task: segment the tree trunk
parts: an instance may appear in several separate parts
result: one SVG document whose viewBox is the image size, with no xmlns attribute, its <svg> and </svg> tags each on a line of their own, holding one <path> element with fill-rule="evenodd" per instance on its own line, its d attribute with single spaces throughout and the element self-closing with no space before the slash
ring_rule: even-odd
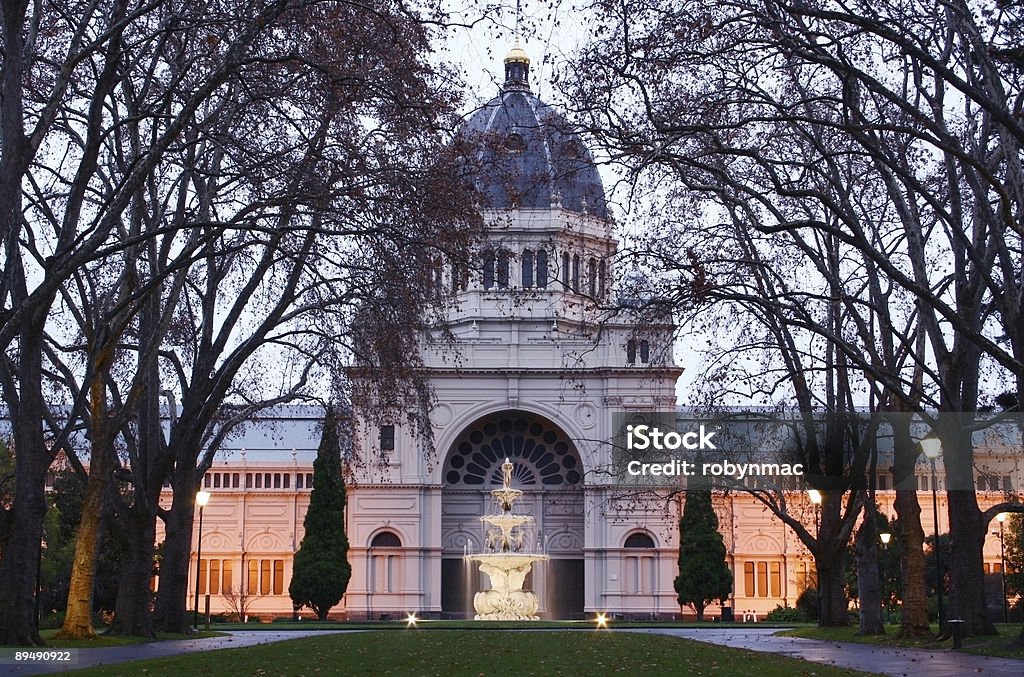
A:
<svg viewBox="0 0 1024 677">
<path fill-rule="evenodd" d="M 6 522 L 12 531 L 0 535 L 1 554 L 0 567 L 0 646 L 45 646 L 38 632 L 35 610 L 36 576 L 40 556 L 43 519 L 46 511 L 45 480 L 52 457 L 44 441 L 41 423 L 44 404 L 41 386 L 41 355 L 42 327 L 45 321 L 45 312 L 39 312 L 20 336 L 19 396 L 16 407 L 11 406 L 13 394 L 5 392 L 11 416 L 15 453 L 15 496 Z"/>
<path fill-rule="evenodd" d="M 165 520 L 166 531 L 157 600 L 157 627 L 166 631 L 185 634 L 191 631 L 188 609 L 189 577 L 194 511 L 194 484 L 190 476 L 185 487 L 184 482 L 175 486 L 172 506 Z M 182 474 L 192 472 L 192 468 L 186 468 Z"/>
<path fill-rule="evenodd" d="M 868 512 L 855 538 L 855 547 L 857 562 L 857 575 L 860 609 L 859 635 L 878 635 L 885 634 L 884 622 L 882 616 L 881 591 L 878 555 L 878 536 L 873 514 Z"/>
<path fill-rule="evenodd" d="M 818 580 L 818 594 L 819 616 L 818 623 L 820 627 L 843 626 L 849 625 L 849 618 L 848 605 L 844 587 L 844 568 L 841 554 L 831 552 L 829 557 L 817 557 L 816 561 Z"/>
<path fill-rule="evenodd" d="M 955 490 L 947 492 L 949 507 L 951 560 L 950 567 L 950 601 L 947 619 L 961 619 L 965 621 L 963 627 L 965 635 L 998 634 L 987 615 L 983 565 L 983 548 L 988 525 L 982 522 L 982 515 L 977 505 L 976 494 L 972 491 Z"/>
<path fill-rule="evenodd" d="M 924 551 L 925 534 L 920 519 L 921 508 L 918 502 L 916 490 L 896 490 L 895 505 L 898 518 L 901 551 L 901 594 L 902 600 L 900 638 L 927 637 L 932 635 L 928 617 L 927 600 L 927 575 Z"/>
<path fill-rule="evenodd" d="M 942 440 L 950 530 L 951 561 L 950 566 L 950 603 L 946 618 L 964 620 L 962 627 L 966 635 L 998 634 L 987 616 L 983 563 L 983 551 L 988 525 L 984 523 L 978 505 L 974 482 L 973 448 L 970 433 L 955 414 L 942 414 L 940 435 Z"/>
<path fill-rule="evenodd" d="M 899 638 L 919 638 L 932 636 L 927 609 L 927 575 L 924 551 L 925 536 L 921 521 L 921 509 L 917 496 L 916 463 L 919 451 L 910 434 L 909 419 L 905 414 L 890 418 L 894 433 L 894 460 L 893 473 L 896 490 L 895 497 L 895 507 L 899 532 L 898 536 L 901 549 L 901 626 L 898 634 Z"/>
<path fill-rule="evenodd" d="M 155 515 L 148 513 L 137 502 L 129 510 L 126 521 L 126 535 L 128 546 L 125 560 L 122 564 L 112 633 L 154 638 L 155 634 L 152 616 L 150 609 L 152 600 L 151 583 L 153 564 L 155 533 Z"/>
</svg>

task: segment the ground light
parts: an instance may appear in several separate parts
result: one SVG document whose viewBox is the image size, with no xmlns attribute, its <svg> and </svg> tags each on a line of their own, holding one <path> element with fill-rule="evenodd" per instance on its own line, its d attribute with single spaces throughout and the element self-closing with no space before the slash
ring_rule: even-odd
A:
<svg viewBox="0 0 1024 677">
<path fill-rule="evenodd" d="M 415 613 L 412 612 L 407 614 L 406 622 L 407 624 L 407 628 L 413 628 L 417 627 L 417 623 L 418 619 Z"/>
<path fill-rule="evenodd" d="M 594 620 L 596 625 L 596 629 L 607 629 L 609 620 L 607 615 L 603 612 L 597 614 Z"/>
</svg>

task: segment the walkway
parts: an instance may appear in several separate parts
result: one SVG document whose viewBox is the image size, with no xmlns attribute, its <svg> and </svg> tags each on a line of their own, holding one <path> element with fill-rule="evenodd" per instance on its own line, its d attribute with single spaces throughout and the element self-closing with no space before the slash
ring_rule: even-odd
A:
<svg viewBox="0 0 1024 677">
<path fill-rule="evenodd" d="M 204 652 L 218 649 L 239 648 L 312 636 L 345 632 L 359 632 L 355 630 L 295 630 L 291 631 L 233 631 L 227 636 L 153 642 L 91 649 L 78 649 L 78 661 L 73 665 L 24 665 L 0 664 L 0 675 L 33 675 L 55 673 L 114 663 L 160 658 L 194 652 Z"/>
<path fill-rule="evenodd" d="M 930 677 L 962 677 L 973 674 L 980 674 L 989 677 L 1020 677 L 1024 672 L 1024 661 L 980 656 L 944 650 L 929 650 L 882 647 L 864 644 L 829 642 L 801 638 L 773 636 L 778 629 L 749 629 L 742 628 L 716 629 L 649 628 L 634 631 L 669 635 L 712 644 L 778 654 L 831 665 L 900 677 L 918 677 L 926 673 Z"/>
</svg>

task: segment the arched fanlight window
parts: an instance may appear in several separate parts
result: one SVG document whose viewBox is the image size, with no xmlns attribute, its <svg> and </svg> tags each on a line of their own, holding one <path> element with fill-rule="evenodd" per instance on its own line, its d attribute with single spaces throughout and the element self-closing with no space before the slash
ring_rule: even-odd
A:
<svg viewBox="0 0 1024 677">
<path fill-rule="evenodd" d="M 626 360 L 627 364 L 636 364 L 637 348 L 637 343 L 634 339 L 627 340 L 626 348 L 627 358 Z"/>
<path fill-rule="evenodd" d="M 600 263 L 599 274 L 599 287 L 598 292 L 600 297 L 603 298 L 606 296 L 607 286 L 607 262 L 603 259 Z"/>
<path fill-rule="evenodd" d="M 580 269 L 581 261 L 579 255 L 574 255 L 572 263 L 572 275 L 571 288 L 575 291 L 580 291 Z"/>
<path fill-rule="evenodd" d="M 588 295 L 593 298 L 597 296 L 597 261 L 593 258 L 589 258 L 587 267 L 588 289 Z"/>
<path fill-rule="evenodd" d="M 631 534 L 627 537 L 624 543 L 624 548 L 638 548 L 651 549 L 655 548 L 655 544 L 650 535 L 640 532 Z"/>
<path fill-rule="evenodd" d="M 521 259 L 522 285 L 525 288 L 529 288 L 534 286 L 534 253 L 529 249 L 523 251 Z"/>
<path fill-rule="evenodd" d="M 643 363 L 648 363 L 650 360 L 650 346 L 649 341 L 643 339 L 640 343 L 640 361 Z"/>
<path fill-rule="evenodd" d="M 563 289 L 568 290 L 570 286 L 569 284 L 570 280 L 570 254 L 567 252 L 563 252 L 562 257 L 562 267 L 561 274 Z"/>
<path fill-rule="evenodd" d="M 401 548 L 401 541 L 398 535 L 389 531 L 381 531 L 373 537 L 370 546 L 372 548 Z"/>
</svg>

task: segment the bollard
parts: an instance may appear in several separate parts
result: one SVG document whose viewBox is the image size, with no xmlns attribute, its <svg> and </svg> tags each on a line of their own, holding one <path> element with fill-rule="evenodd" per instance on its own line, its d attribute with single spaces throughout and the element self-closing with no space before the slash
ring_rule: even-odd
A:
<svg viewBox="0 0 1024 677">
<path fill-rule="evenodd" d="M 953 641 L 953 648 L 958 649 L 962 648 L 963 632 L 963 624 L 966 622 L 962 619 L 952 619 L 948 621 L 950 628 Z"/>
</svg>

